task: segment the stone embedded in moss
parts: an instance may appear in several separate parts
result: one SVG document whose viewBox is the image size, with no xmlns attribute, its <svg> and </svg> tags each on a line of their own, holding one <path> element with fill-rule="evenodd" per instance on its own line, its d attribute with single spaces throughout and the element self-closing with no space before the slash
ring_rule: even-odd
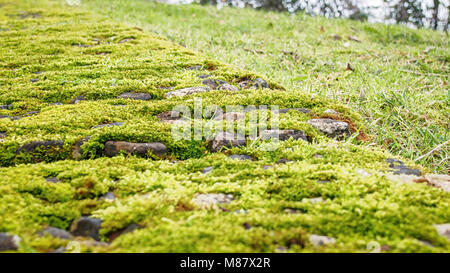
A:
<svg viewBox="0 0 450 273">
<path fill-rule="evenodd" d="M 253 89 L 264 88 L 269 88 L 269 87 L 268 83 L 264 80 L 260 78 L 256 78 L 255 80 L 245 80 L 240 82 L 239 85 L 241 89 L 248 89 L 255 88 Z"/>
<path fill-rule="evenodd" d="M 94 240 L 98 241 L 100 240 L 99 231 L 100 231 L 102 222 L 101 219 L 88 217 L 81 217 L 81 218 L 73 222 L 71 226 L 70 231 L 74 236 L 89 237 L 93 238 Z"/>
<path fill-rule="evenodd" d="M 450 192 L 450 177 L 449 175 L 441 174 L 426 174 L 424 177 L 430 185 L 435 187 L 440 188 L 446 192 Z"/>
<path fill-rule="evenodd" d="M 125 38 L 119 41 L 118 44 L 120 44 L 128 42 L 133 40 L 135 39 L 131 37 L 129 38 Z"/>
<path fill-rule="evenodd" d="M 406 167 L 402 161 L 388 158 L 386 161 L 389 163 L 389 167 L 393 169 L 394 170 L 394 174 L 401 175 L 412 175 L 419 176 L 421 175 L 421 171 L 417 169 L 413 169 Z"/>
<path fill-rule="evenodd" d="M 116 122 L 114 123 L 102 124 L 94 126 L 93 129 L 99 128 L 110 127 L 119 126 L 123 126 L 124 124 L 124 122 Z"/>
<path fill-rule="evenodd" d="M 149 151 L 156 155 L 161 156 L 167 153 L 167 147 L 162 143 L 157 142 L 149 143 L 136 143 L 121 141 L 109 141 L 105 143 L 105 154 L 110 157 L 112 157 L 120 154 L 121 150 L 134 155 L 143 156 L 147 156 Z"/>
<path fill-rule="evenodd" d="M 240 146 L 244 146 L 246 144 L 246 140 L 245 137 L 239 134 L 235 134 L 227 132 L 221 132 L 217 134 L 216 134 L 213 141 L 212 140 L 211 151 L 213 152 L 217 152 L 221 150 L 223 148 L 228 148 Z"/>
<path fill-rule="evenodd" d="M 161 122 L 172 123 L 178 120 L 182 119 L 181 113 L 178 111 L 168 111 L 158 114 L 157 116 L 160 120 Z"/>
<path fill-rule="evenodd" d="M 198 65 L 196 66 L 192 66 L 187 68 L 187 70 L 194 70 L 198 71 L 202 69 L 202 66 Z"/>
<path fill-rule="evenodd" d="M 332 109 L 328 109 L 322 112 L 325 114 L 334 115 L 338 115 L 340 114 L 336 111 Z"/>
<path fill-rule="evenodd" d="M 207 167 L 201 170 L 203 171 L 200 171 L 204 174 L 210 173 L 213 169 L 213 167 Z"/>
<path fill-rule="evenodd" d="M 3 138 L 7 137 L 7 133 L 5 132 L 0 132 L 0 139 Z"/>
<path fill-rule="evenodd" d="M 189 95 L 198 93 L 202 93 L 210 91 L 210 88 L 206 87 L 188 87 L 190 88 L 186 88 L 180 89 L 166 93 L 165 96 L 166 98 L 177 97 L 181 97 Z"/>
<path fill-rule="evenodd" d="M 91 136 L 89 136 L 84 138 L 83 138 L 75 143 L 75 144 L 72 150 L 72 157 L 77 160 L 81 159 L 82 157 L 83 152 L 82 149 L 82 145 L 83 145 L 91 139 Z"/>
<path fill-rule="evenodd" d="M 86 100 L 87 99 L 83 96 L 78 96 L 73 99 L 72 100 L 70 103 L 72 104 L 76 104 L 82 101 Z"/>
<path fill-rule="evenodd" d="M 275 113 L 284 114 L 289 112 L 290 111 L 296 111 L 307 114 L 308 113 L 312 112 L 311 111 L 310 109 L 302 108 L 282 108 L 284 109 L 274 110 L 272 111 Z"/>
<path fill-rule="evenodd" d="M 301 139 L 307 141 L 307 138 L 304 132 L 300 130 L 265 130 L 261 131 L 260 136 L 262 140 L 267 140 L 275 138 L 279 139 L 280 141 L 284 141 L 288 140 L 292 137 L 295 141 Z"/>
<path fill-rule="evenodd" d="M 318 235 L 312 234 L 314 235 L 310 235 L 309 238 L 310 243 L 317 247 L 318 246 L 323 246 L 333 244 L 335 244 L 336 240 L 334 238 L 327 236 Z"/>
<path fill-rule="evenodd" d="M 45 181 L 52 183 L 57 183 L 61 181 L 56 177 L 48 177 L 44 179 L 47 180 Z"/>
<path fill-rule="evenodd" d="M 3 110 L 13 109 L 12 108 L 12 104 L 8 104 L 6 105 L 0 105 L 0 109 Z"/>
<path fill-rule="evenodd" d="M 118 99 L 122 99 L 139 100 L 145 100 L 143 101 L 151 100 L 152 98 L 152 96 L 150 94 L 146 93 L 140 93 L 126 92 L 117 96 Z"/>
<path fill-rule="evenodd" d="M 445 223 L 447 224 L 438 224 L 434 225 L 439 235 L 445 237 L 450 241 L 450 223 Z"/>
<path fill-rule="evenodd" d="M 332 119 L 324 118 L 322 119 L 312 119 L 308 121 L 310 125 L 326 135 L 331 138 L 344 139 L 350 136 L 349 125 L 347 122 L 337 121 Z"/>
<path fill-rule="evenodd" d="M 217 193 L 212 193 L 208 194 L 200 194 L 196 195 L 194 199 L 194 203 L 198 206 L 203 207 L 211 207 L 215 205 L 223 204 L 227 204 L 234 200 L 234 199 L 233 195 L 229 194 Z"/>
<path fill-rule="evenodd" d="M 63 146 L 64 142 L 60 140 L 50 140 L 48 141 L 36 141 L 30 142 L 18 148 L 16 154 L 25 153 L 31 153 L 35 152 L 36 149 L 41 148 L 57 148 L 61 149 Z"/>
<path fill-rule="evenodd" d="M 241 155 L 233 154 L 235 155 L 230 155 L 229 158 L 235 160 L 248 160 L 252 161 L 254 159 L 250 156 L 246 155 Z"/>
<path fill-rule="evenodd" d="M 13 251 L 18 249 L 19 247 L 20 238 L 18 236 L 7 234 L 9 233 L 0 233 L 0 252 L 5 251 Z"/>
<path fill-rule="evenodd" d="M 68 231 L 54 227 L 48 227 L 39 232 L 39 235 L 42 236 L 50 235 L 51 237 L 63 239 L 71 239 L 72 237 L 70 233 Z"/>
</svg>

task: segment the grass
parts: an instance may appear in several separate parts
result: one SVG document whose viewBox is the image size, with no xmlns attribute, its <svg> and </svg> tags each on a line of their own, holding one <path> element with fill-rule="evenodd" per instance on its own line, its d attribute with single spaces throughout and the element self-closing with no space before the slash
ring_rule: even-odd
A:
<svg viewBox="0 0 450 273">
<path fill-rule="evenodd" d="M 86 7 L 115 19 L 164 36 L 174 42 L 203 53 L 207 56 L 261 74 L 274 81 L 280 83 L 287 89 L 311 95 L 330 98 L 342 102 L 362 114 L 369 132 L 374 136 L 373 142 L 398 155 L 408 158 L 428 167 L 436 172 L 449 173 L 450 167 L 449 162 L 448 143 L 436 151 L 432 149 L 449 140 L 450 96 L 448 84 L 450 77 L 449 61 L 450 57 L 449 38 L 445 33 L 422 29 L 416 30 L 394 25 L 372 24 L 340 19 L 327 19 L 319 16 L 311 17 L 301 13 L 294 16 L 287 14 L 224 7 L 219 10 L 214 7 L 194 5 L 170 5 L 140 0 L 90 0 L 82 2 Z M 361 42 L 348 40 L 349 35 L 359 38 Z M 338 35 L 343 39 L 335 40 L 334 35 Z M 360 100 L 362 91 L 364 100 Z M 352 70 L 347 69 L 349 63 Z"/>
<path fill-rule="evenodd" d="M 368 252 L 371 245 L 378 245 L 383 252 L 450 252 L 450 241 L 439 235 L 433 225 L 450 223 L 450 195 L 441 189 L 424 183 L 404 182 L 405 177 L 395 175 L 387 159 L 402 159 L 409 168 L 416 168 L 427 174 L 430 170 L 368 143 L 364 136 L 367 129 L 360 115 L 343 103 L 291 89 L 284 90 L 275 80 L 269 81 L 269 88 L 232 91 L 211 91 L 195 95 L 203 99 L 203 107 L 213 105 L 278 105 L 282 108 L 307 107 L 311 112 L 290 111 L 280 115 L 280 129 L 303 130 L 311 141 L 293 140 L 283 141 L 275 151 L 263 151 L 261 141 L 249 141 L 246 145 L 212 153 L 206 140 L 181 141 L 172 138 L 170 125 L 159 121 L 156 115 L 181 104 L 193 110 L 194 96 L 163 98 L 167 87 L 180 88 L 203 85 L 199 76 L 207 73 L 236 86 L 243 80 L 265 76 L 220 62 L 206 54 L 197 53 L 141 28 L 117 22 L 81 7 L 68 6 L 64 1 L 40 0 L 0 1 L 0 105 L 12 104 L 0 113 L 13 118 L 0 118 L 0 232 L 18 236 L 22 239 L 16 252 L 51 252 L 62 248 L 69 253 L 72 246 L 82 252 Z M 75 236 L 67 240 L 38 234 L 49 226 L 67 230 L 81 215 L 101 219 L 100 242 L 86 236 Z M 110 158 L 105 155 L 105 142 L 112 140 L 134 142 L 161 142 L 167 146 L 167 155 L 159 156 L 149 153 L 142 157 L 123 154 Z M 350 122 L 353 136 L 344 141 L 330 139 L 310 125 L 308 119 L 330 117 Z M 197 195 L 209 193 L 231 194 L 234 198 L 228 203 L 204 207 L 195 202 Z M 19 149 L 30 141 L 58 140 L 61 145 L 48 148 L 39 148 L 31 153 L 18 153 Z M 335 237 L 336 244 L 316 247 L 308 240 L 312 234 Z M 152 99 L 145 101 L 116 98 L 122 92 L 140 92 L 150 94 Z M 244 161 L 232 159 L 228 155 L 248 155 L 254 159 Z M 83 144 L 79 157 L 72 153 L 85 137 L 91 137 Z M 95 126 L 123 121 L 123 126 L 95 128 Z M 140 229 L 127 233 L 121 232 L 134 223 Z M 339 111 L 337 115 L 323 114 L 328 109 Z M 78 103 L 70 102 L 79 95 L 85 98 Z M 210 173 L 201 172 L 207 167 L 213 167 Z M 115 196 L 114 200 L 105 198 L 106 193 Z M 193 66 L 202 66 L 201 70 L 189 70 Z"/>
</svg>

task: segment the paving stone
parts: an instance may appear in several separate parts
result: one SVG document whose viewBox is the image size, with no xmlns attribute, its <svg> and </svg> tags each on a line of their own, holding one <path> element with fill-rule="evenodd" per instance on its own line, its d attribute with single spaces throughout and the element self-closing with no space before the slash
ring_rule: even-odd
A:
<svg viewBox="0 0 450 273">
<path fill-rule="evenodd" d="M 72 104 L 76 104 L 82 101 L 84 101 L 87 99 L 83 96 L 78 96 L 74 98 L 70 103 Z"/>
<path fill-rule="evenodd" d="M 47 141 L 34 141 L 23 145 L 17 149 L 16 154 L 25 153 L 31 153 L 35 152 L 36 149 L 41 148 L 39 149 L 46 148 L 55 148 L 62 149 L 63 147 L 64 142 L 60 140 L 49 140 Z"/>
<path fill-rule="evenodd" d="M 194 202 L 197 206 L 204 207 L 210 207 L 216 205 L 223 204 L 227 204 L 234 200 L 234 199 L 233 195 L 229 194 L 217 193 L 211 193 L 209 194 L 199 194 L 194 197 Z"/>
<path fill-rule="evenodd" d="M 152 98 L 152 96 L 150 94 L 146 93 L 140 93 L 126 92 L 117 96 L 118 99 L 124 99 L 137 100 L 141 100 L 145 101 L 153 99 Z"/>
<path fill-rule="evenodd" d="M 450 223 L 445 223 L 447 224 L 438 224 L 434 225 L 435 229 L 436 229 L 438 234 L 441 236 L 446 237 L 450 242 Z"/>
<path fill-rule="evenodd" d="M 51 237 L 63 239 L 71 239 L 72 237 L 70 233 L 68 231 L 54 227 L 48 227 L 39 232 L 39 235 L 42 236 L 50 235 Z"/>
<path fill-rule="evenodd" d="M 181 97 L 193 94 L 207 92 L 211 90 L 207 87 L 188 87 L 190 88 L 186 88 L 180 89 L 166 93 L 165 96 L 166 98 L 177 97 Z"/>
<path fill-rule="evenodd" d="M 166 146 L 162 143 L 157 142 L 149 143 L 135 143 L 123 141 L 109 141 L 105 143 L 105 153 L 108 157 L 112 157 L 120 154 L 121 150 L 131 154 L 141 156 L 146 156 L 150 150 L 153 154 L 160 156 L 166 154 L 167 150 Z"/>
<path fill-rule="evenodd" d="M 18 236 L 7 234 L 9 233 L 0 233 L 0 252 L 7 251 L 11 251 L 18 250 L 20 241 L 20 239 Z"/>
<path fill-rule="evenodd" d="M 119 126 L 123 126 L 124 124 L 124 122 L 114 122 L 116 123 L 103 124 L 97 125 L 92 128 L 94 129 L 99 128 L 110 127 Z"/>
<path fill-rule="evenodd" d="M 318 246 L 324 246 L 328 245 L 335 244 L 336 240 L 334 238 L 326 236 L 318 235 L 313 235 L 315 234 L 311 235 L 310 234 L 309 239 L 310 243 L 317 247 Z"/>
<path fill-rule="evenodd" d="M 349 124 L 347 122 L 337 121 L 332 119 L 324 118 L 322 119 L 312 119 L 308 121 L 310 125 L 326 135 L 331 138 L 344 139 L 350 136 Z"/>
<path fill-rule="evenodd" d="M 213 167 L 207 167 L 205 168 L 201 171 L 204 175 L 205 174 L 210 173 L 213 169 Z"/>
<path fill-rule="evenodd" d="M 229 157 L 230 159 L 243 160 L 252 160 L 254 159 L 250 156 L 246 155 L 230 155 Z"/>
<path fill-rule="evenodd" d="M 89 141 L 91 138 L 91 136 L 88 136 L 76 142 L 72 150 L 72 157 L 77 160 L 81 159 L 83 154 L 82 145 Z"/>
<path fill-rule="evenodd" d="M 100 240 L 99 233 L 101 227 L 101 223 L 102 223 L 101 219 L 88 217 L 81 217 L 81 218 L 73 222 L 70 229 L 71 234 L 75 236 L 90 237 L 97 241 L 99 241 Z"/>
<path fill-rule="evenodd" d="M 211 151 L 213 152 L 217 152 L 221 150 L 223 148 L 228 148 L 240 146 L 245 146 L 246 142 L 245 137 L 239 134 L 235 134 L 227 132 L 222 132 L 217 134 L 212 142 Z"/>
<path fill-rule="evenodd" d="M 300 130 L 264 130 L 260 132 L 260 138 L 263 140 L 268 140 L 273 138 L 278 139 L 281 141 L 285 141 L 290 139 L 291 137 L 295 140 L 301 139 L 307 141 L 307 138 L 304 132 Z"/>
</svg>

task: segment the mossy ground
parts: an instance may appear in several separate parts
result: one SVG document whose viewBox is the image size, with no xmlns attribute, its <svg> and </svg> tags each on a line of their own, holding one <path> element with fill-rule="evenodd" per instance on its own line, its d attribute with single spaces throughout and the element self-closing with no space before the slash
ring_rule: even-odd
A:
<svg viewBox="0 0 450 273">
<path fill-rule="evenodd" d="M 328 19 L 321 16 L 311 16 L 301 13 L 293 15 L 285 13 L 269 12 L 247 8 L 241 9 L 225 7 L 220 10 L 213 6 L 187 5 L 169 5 L 143 0 L 82 0 L 83 5 L 109 17 L 162 35 L 174 42 L 199 51 L 210 57 L 260 74 L 282 84 L 286 89 L 316 96 L 327 97 L 347 105 L 362 115 L 367 128 L 374 137 L 372 141 L 397 155 L 401 155 L 440 173 L 448 173 L 450 169 L 448 143 L 433 152 L 429 152 L 449 140 L 450 100 L 449 89 L 450 71 L 449 64 L 450 56 L 448 35 L 443 32 L 410 28 L 398 25 L 373 24 L 344 19 Z M 349 36 L 357 37 L 361 42 L 349 40 Z M 364 93 L 364 100 L 360 100 L 361 89 Z M 352 70 L 347 69 L 349 63 Z"/>
<path fill-rule="evenodd" d="M 0 0 L 0 104 L 12 104 L 11 109 L 0 110 L 0 115 L 17 116 L 34 111 L 40 112 L 16 120 L 7 118 L 0 119 L 0 131 L 8 134 L 0 142 L 0 231 L 19 235 L 22 239 L 19 250 L 23 252 L 48 252 L 68 244 L 67 240 L 38 236 L 38 232 L 49 225 L 67 230 L 71 223 L 82 215 L 89 215 L 102 219 L 101 239 L 106 242 L 111 234 L 137 222 L 142 229 L 120 236 L 109 245 L 81 244 L 81 251 L 92 252 L 274 252 L 281 249 L 293 252 L 366 252 L 368 243 L 375 241 L 387 252 L 449 252 L 450 243 L 436 232 L 432 224 L 450 223 L 449 195 L 440 189 L 421 184 L 404 184 L 393 174 L 385 160 L 393 156 L 364 142 L 365 129 L 360 116 L 344 105 L 322 98 L 284 89 L 275 82 L 270 82 L 270 89 L 244 90 L 237 92 L 213 91 L 201 94 L 203 105 L 277 105 L 281 108 L 303 107 L 312 110 L 307 114 L 293 111 L 280 115 L 280 129 L 301 129 L 312 138 L 312 142 L 290 140 L 282 143 L 276 151 L 264 152 L 258 149 L 259 142 L 250 142 L 247 146 L 213 154 L 209 152 L 207 141 L 173 141 L 169 124 L 158 122 L 156 115 L 180 104 L 193 107 L 193 96 L 164 99 L 165 87 L 181 88 L 202 85 L 198 75 L 208 74 L 236 85 L 241 79 L 261 77 L 174 44 L 163 37 L 109 20 L 81 8 L 66 6 L 65 2 L 45 0 L 12 2 Z M 106 158 L 103 153 L 104 143 L 109 140 L 121 140 L 133 142 L 161 142 L 167 145 L 168 154 L 165 158 L 124 156 Z M 352 138 L 341 142 L 329 139 L 311 127 L 306 121 L 313 117 L 322 116 L 325 109 L 340 111 L 339 119 L 350 120 L 355 130 Z M 231 203 L 208 209 L 198 207 L 192 200 L 197 193 L 226 193 L 235 196 Z M 20 146 L 33 140 L 63 140 L 63 149 L 41 150 L 33 156 L 15 154 Z M 335 237 L 336 245 L 315 247 L 307 241 L 310 233 Z M 153 97 L 151 101 L 134 101 L 115 98 L 118 94 L 129 91 L 150 93 Z M 92 137 L 83 147 L 82 161 L 73 160 L 71 152 L 76 142 L 88 136 Z M 229 159 L 228 154 L 245 154 L 254 157 L 253 162 Z M 92 128 L 96 125 L 124 121 L 121 127 Z M 67 104 L 78 95 L 87 99 L 76 104 Z M 109 191 L 117 197 L 112 201 L 101 197 Z M 307 199 L 322 197 L 323 203 L 312 203 Z M 203 174 L 201 170 L 206 167 L 214 167 L 211 173 Z M 45 180 L 54 176 L 60 181 L 54 184 Z M 186 69 L 196 65 L 204 67 L 199 71 Z M 293 161 L 285 164 L 275 163 L 282 158 Z M 75 242 L 90 241 L 85 238 L 73 238 Z M 421 168 L 406 160 L 408 166 Z M 285 209 L 292 209 L 298 213 L 287 213 Z"/>
</svg>

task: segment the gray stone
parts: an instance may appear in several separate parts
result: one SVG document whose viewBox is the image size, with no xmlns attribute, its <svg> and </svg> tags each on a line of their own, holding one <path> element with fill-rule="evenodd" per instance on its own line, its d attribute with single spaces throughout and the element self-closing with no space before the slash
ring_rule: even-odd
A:
<svg viewBox="0 0 450 273">
<path fill-rule="evenodd" d="M 196 195 L 194 199 L 194 203 L 198 206 L 203 207 L 209 207 L 220 204 L 226 204 L 230 203 L 234 199 L 233 195 L 229 194 L 218 193 L 213 193 L 211 194 L 200 194 Z"/>
<path fill-rule="evenodd" d="M 239 134 L 235 134 L 227 132 L 222 132 L 217 134 L 212 142 L 211 151 L 216 152 L 220 151 L 223 147 L 228 148 L 239 146 L 244 146 L 246 143 L 245 137 Z"/>
<path fill-rule="evenodd" d="M 56 177 L 48 177 L 44 179 L 47 180 L 45 181 L 52 183 L 57 183 L 61 181 Z"/>
<path fill-rule="evenodd" d="M 324 202 L 323 198 L 322 197 L 318 197 L 316 198 L 310 198 L 304 199 L 308 202 L 313 203 L 320 203 Z"/>
<path fill-rule="evenodd" d="M 33 78 L 29 80 L 31 81 L 30 82 L 34 83 L 38 81 L 38 79 L 37 78 Z"/>
<path fill-rule="evenodd" d="M 310 243 L 317 247 L 318 246 L 322 246 L 334 244 L 336 242 L 334 238 L 326 236 L 316 235 L 312 234 L 314 235 L 310 235 L 309 238 Z"/>
<path fill-rule="evenodd" d="M 99 233 L 101 227 L 101 223 L 102 223 L 101 219 L 88 217 L 81 217 L 81 218 L 73 222 L 70 229 L 70 232 L 75 236 L 90 237 L 97 241 L 99 241 L 100 240 Z"/>
<path fill-rule="evenodd" d="M 76 142 L 72 150 L 72 157 L 77 160 L 81 159 L 83 154 L 82 145 L 89 141 L 91 138 L 92 137 L 88 136 Z"/>
<path fill-rule="evenodd" d="M 233 159 L 240 160 L 253 160 L 253 158 L 247 155 L 230 155 L 229 158 L 235 160 Z"/>
<path fill-rule="evenodd" d="M 117 96 L 118 99 L 123 99 L 140 100 L 145 100 L 143 101 L 151 100 L 152 98 L 152 96 L 150 94 L 146 93 L 138 93 L 126 92 Z"/>
<path fill-rule="evenodd" d="M 55 106 L 59 106 L 64 104 L 60 102 L 56 102 L 54 103 L 50 103 L 50 105 Z"/>
<path fill-rule="evenodd" d="M 72 237 L 70 233 L 68 231 L 54 227 L 48 227 L 39 232 L 39 235 L 42 236 L 50 235 L 51 237 L 63 239 L 71 239 Z"/>
<path fill-rule="evenodd" d="M 3 138 L 7 137 L 7 133 L 5 132 L 0 132 L 0 139 Z"/>
<path fill-rule="evenodd" d="M 217 90 L 228 91 L 238 91 L 240 90 L 236 87 L 230 84 L 226 83 L 224 84 L 223 84 L 217 88 Z"/>
<path fill-rule="evenodd" d="M 158 142 L 148 143 L 136 143 L 121 141 L 109 141 L 105 143 L 105 154 L 110 157 L 116 156 L 122 151 L 135 155 L 142 156 L 146 156 L 150 150 L 154 154 L 160 156 L 166 154 L 167 150 L 166 146 L 163 144 Z"/>
<path fill-rule="evenodd" d="M 251 88 L 252 89 L 265 88 L 269 88 L 269 87 L 268 83 L 264 80 L 260 78 L 256 78 L 255 80 L 245 80 L 240 82 L 239 85 L 241 89 L 247 89 Z"/>
<path fill-rule="evenodd" d="M 197 77 L 201 79 L 205 79 L 211 77 L 212 77 L 212 75 L 206 74 L 204 75 L 200 75 Z"/>
<path fill-rule="evenodd" d="M 207 87 L 188 87 L 190 88 L 185 88 L 169 92 L 165 94 L 165 97 L 168 98 L 176 96 L 177 97 L 181 97 L 197 93 L 201 93 L 210 91 L 211 90 Z"/>
<path fill-rule="evenodd" d="M 277 164 L 284 164 L 288 163 L 293 162 L 292 160 L 288 160 L 288 159 L 283 158 L 279 160 L 278 159 Z"/>
<path fill-rule="evenodd" d="M 260 132 L 260 138 L 263 140 L 268 140 L 274 138 L 281 140 L 279 141 L 284 141 L 288 140 L 292 137 L 295 140 L 301 139 L 307 141 L 307 138 L 304 132 L 300 130 L 264 130 Z"/>
<path fill-rule="evenodd" d="M 213 90 L 217 90 L 221 85 L 226 84 L 228 83 L 222 80 L 212 79 L 207 79 L 203 81 L 202 80 L 202 84 L 206 85 L 207 86 L 211 89 Z"/>
<path fill-rule="evenodd" d="M 257 88 L 269 88 L 269 87 L 268 83 L 264 80 L 260 78 L 256 78 L 254 81 L 254 86 Z"/>
<path fill-rule="evenodd" d="M 196 70 L 197 71 L 202 69 L 202 66 L 200 65 L 196 65 L 198 66 L 192 66 L 187 68 L 187 70 Z"/>
<path fill-rule="evenodd" d="M 317 180 L 316 182 L 320 184 L 324 184 L 329 183 L 331 182 L 328 180 Z"/>
<path fill-rule="evenodd" d="M 135 39 L 131 37 L 129 38 L 125 38 L 119 41 L 118 44 L 120 44 L 128 42 L 133 40 Z"/>
<path fill-rule="evenodd" d="M 106 200 L 115 200 L 116 198 L 113 192 L 107 192 L 102 198 Z"/>
<path fill-rule="evenodd" d="M 210 173 L 213 169 L 213 167 L 207 167 L 205 168 L 201 171 L 204 175 L 205 174 Z"/>
<path fill-rule="evenodd" d="M 350 136 L 349 125 L 347 122 L 337 121 L 332 119 L 324 118 L 322 119 L 312 119 L 308 121 L 310 125 L 326 135 L 331 138 L 344 139 Z"/>
<path fill-rule="evenodd" d="M 97 125 L 93 127 L 93 129 L 100 128 L 108 127 L 119 126 L 123 126 L 124 122 L 114 122 L 116 123 L 103 124 Z"/>
<path fill-rule="evenodd" d="M 12 104 L 8 104 L 6 105 L 0 105 L 0 109 L 3 110 L 7 110 L 12 109 L 13 105 L 12 107 Z"/>
<path fill-rule="evenodd" d="M 15 154 L 19 154 L 23 152 L 26 153 L 32 153 L 38 148 L 42 149 L 43 148 L 48 149 L 46 148 L 51 148 L 62 149 L 63 147 L 64 142 L 60 140 L 51 140 L 47 141 L 36 141 L 30 142 L 18 148 L 18 149 Z"/>
<path fill-rule="evenodd" d="M 283 114 L 290 112 L 288 111 L 296 111 L 301 112 L 306 114 L 311 112 L 311 110 L 310 109 L 302 108 L 285 108 L 281 109 L 277 110 L 279 111 L 275 110 L 272 112 L 276 113 Z"/>
<path fill-rule="evenodd" d="M 293 214 L 297 214 L 302 213 L 302 211 L 297 209 L 287 208 L 283 211 L 286 213 Z"/>
<path fill-rule="evenodd" d="M 332 109 L 328 109 L 323 112 L 325 114 L 334 115 L 338 115 L 340 114 L 336 111 Z"/>
<path fill-rule="evenodd" d="M 450 242 L 450 223 L 445 223 L 447 224 L 438 224 L 434 225 L 435 229 L 436 229 L 438 234 L 441 236 L 446 237 Z"/>
<path fill-rule="evenodd" d="M 182 117 L 180 112 L 176 111 L 168 111 L 158 114 L 157 116 L 160 120 L 160 121 L 168 123 L 172 123 L 176 121 L 181 119 Z"/>
<path fill-rule="evenodd" d="M 72 104 L 76 104 L 82 101 L 86 100 L 87 99 L 83 96 L 78 96 L 74 98 L 70 103 Z"/>
<path fill-rule="evenodd" d="M 450 177 L 449 175 L 439 174 L 428 174 L 424 176 L 425 178 L 428 182 L 428 184 L 435 187 L 440 188 L 446 192 L 450 192 Z"/>
<path fill-rule="evenodd" d="M 213 90 L 234 91 L 239 91 L 239 89 L 232 85 L 222 80 L 212 79 L 205 79 L 205 80 L 201 82 L 205 85 L 206 85 Z"/>
<path fill-rule="evenodd" d="M 386 159 L 387 162 L 391 164 L 388 166 L 394 170 L 394 174 L 399 175 L 412 175 L 419 176 L 421 175 L 421 171 L 417 169 L 412 169 L 405 166 L 403 162 L 399 160 L 391 159 Z"/>
<path fill-rule="evenodd" d="M 18 249 L 19 247 L 20 239 L 18 236 L 7 234 L 9 233 L 0 233 L 0 252 L 5 251 L 13 251 Z"/>
</svg>

